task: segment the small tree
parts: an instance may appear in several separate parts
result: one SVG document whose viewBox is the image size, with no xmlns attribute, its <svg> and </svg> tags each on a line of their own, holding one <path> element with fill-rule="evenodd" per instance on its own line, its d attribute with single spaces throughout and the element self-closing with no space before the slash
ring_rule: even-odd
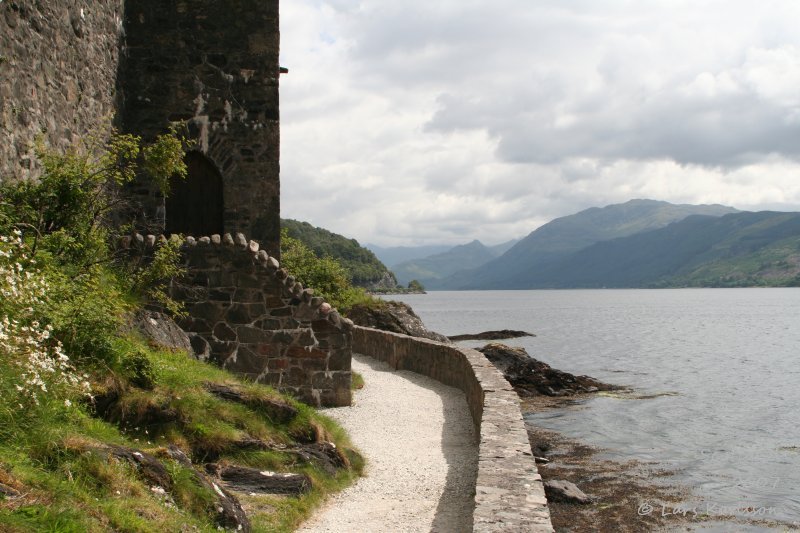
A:
<svg viewBox="0 0 800 533">
<path fill-rule="evenodd" d="M 287 230 L 283 228 L 281 236 L 281 260 L 282 266 L 305 286 L 313 289 L 315 293 L 325 298 L 333 306 L 344 312 L 356 304 L 369 302 L 373 299 L 364 289 L 353 286 L 346 270 L 337 260 L 331 257 L 317 257 L 311 249 L 302 242 L 289 236 Z"/>
<path fill-rule="evenodd" d="M 175 242 L 156 250 L 154 261 L 140 265 L 130 265 L 126 262 L 116 262 L 111 241 L 119 229 L 112 225 L 112 213 L 121 207 L 124 199 L 120 188 L 141 172 L 157 183 L 167 182 L 170 175 L 186 175 L 183 159 L 183 141 L 172 134 L 161 135 L 151 146 L 142 147 L 139 137 L 111 132 L 107 137 L 94 136 L 63 154 L 46 149 L 41 145 L 36 149 L 44 171 L 38 180 L 0 184 L 0 236 L 7 239 L 13 234 L 25 251 L 31 266 L 25 275 L 40 276 L 47 287 L 42 306 L 35 319 L 58 339 L 72 359 L 108 363 L 116 357 L 113 341 L 127 311 L 140 302 L 156 300 L 176 312 L 180 308 L 166 295 L 166 281 L 179 271 L 179 258 Z M 15 314 L 1 308 L 10 321 Z"/>
<path fill-rule="evenodd" d="M 111 229 L 110 219 L 113 212 L 120 210 L 125 201 L 121 191 L 123 185 L 132 181 L 142 171 L 166 193 L 171 175 L 187 176 L 187 168 L 183 161 L 185 141 L 173 132 L 159 136 L 152 145 L 142 147 L 139 136 L 119 133 L 112 129 L 107 135 L 91 135 L 63 154 L 47 149 L 40 140 L 35 151 L 43 167 L 42 176 L 37 180 L 28 180 L 6 184 L 0 186 L 0 233 L 7 235 L 17 228 L 31 241 L 31 251 L 34 256 L 42 247 L 64 264 L 73 264 L 85 267 L 108 259 L 108 240 Z"/>
<path fill-rule="evenodd" d="M 419 292 L 425 292 L 425 288 L 423 284 L 417 280 L 416 279 L 411 281 L 408 284 L 408 289 L 412 291 Z"/>
</svg>

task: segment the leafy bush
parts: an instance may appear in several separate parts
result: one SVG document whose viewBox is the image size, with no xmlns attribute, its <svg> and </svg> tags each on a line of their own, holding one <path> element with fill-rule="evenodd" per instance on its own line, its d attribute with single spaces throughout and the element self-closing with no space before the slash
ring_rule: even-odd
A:
<svg viewBox="0 0 800 533">
<path fill-rule="evenodd" d="M 321 228 L 315 227 L 308 223 L 289 219 L 281 219 L 281 226 L 289 237 L 299 240 L 309 248 L 319 257 L 331 257 L 337 260 L 347 273 L 352 283 L 356 285 L 367 285 L 381 281 L 387 275 L 392 275 L 384 264 L 377 258 L 373 252 L 363 247 L 354 239 L 350 239 Z"/>
<path fill-rule="evenodd" d="M 48 150 L 40 143 L 35 151 L 44 171 L 39 179 L 3 184 L 0 193 L 0 234 L 9 235 L 12 229 L 21 230 L 32 242 L 32 252 L 35 256 L 43 247 L 62 265 L 73 265 L 79 272 L 84 268 L 107 261 L 109 256 L 108 245 L 111 215 L 122 208 L 121 186 L 131 182 L 143 169 L 149 178 L 164 188 L 173 174 L 185 177 L 187 169 L 183 161 L 183 141 L 172 135 L 159 135 L 154 144 L 142 150 L 140 137 L 111 132 L 107 141 L 101 141 L 99 136 L 93 136 L 63 154 Z"/>
<path fill-rule="evenodd" d="M 131 293 L 141 295 L 149 301 L 157 303 L 174 316 L 182 316 L 184 312 L 181 304 L 169 297 L 169 286 L 171 281 L 180 276 L 183 271 L 180 261 L 180 248 L 183 241 L 176 235 L 172 235 L 170 239 L 159 246 L 151 258 L 146 262 L 133 265 L 124 265 L 125 275 L 123 279 L 127 283 L 128 289 Z"/>
<path fill-rule="evenodd" d="M 143 300 L 157 301 L 173 313 L 179 311 L 179 305 L 168 297 L 166 290 L 169 280 L 180 272 L 177 245 L 174 241 L 160 247 L 150 262 L 137 265 L 116 264 L 111 242 L 116 238 L 111 218 L 122 209 L 121 188 L 140 173 L 159 184 L 168 183 L 171 174 L 185 175 L 187 170 L 183 162 L 183 140 L 171 134 L 159 136 L 153 145 L 142 148 L 139 137 L 112 132 L 105 142 L 94 136 L 62 155 L 37 146 L 37 154 L 42 164 L 43 172 L 39 180 L 0 184 L 0 235 L 16 235 L 24 243 L 31 263 L 36 263 L 37 275 L 46 281 L 47 291 L 36 311 L 40 322 L 52 328 L 53 336 L 58 339 L 72 359 L 115 367 L 122 357 L 115 349 L 113 341 L 127 311 Z"/>
<path fill-rule="evenodd" d="M 282 265 L 305 286 L 312 288 L 316 293 L 323 297 L 333 306 L 344 312 L 357 304 L 370 302 L 374 299 L 362 288 L 353 286 L 346 270 L 337 260 L 329 256 L 320 258 L 307 246 L 299 240 L 289 236 L 288 231 L 284 228 L 281 239 L 281 253 Z"/>
<path fill-rule="evenodd" d="M 13 237 L 0 236 L 0 314 L 0 356 L 3 366 L 0 376 L 5 382 L 2 387 L 4 400 L 23 409 L 26 404 L 39 405 L 42 395 L 56 395 L 64 401 L 65 407 L 70 407 L 75 396 L 80 393 L 88 394 L 89 388 L 86 376 L 78 373 L 65 353 L 62 343 L 52 338 L 53 327 L 38 320 L 46 303 L 49 284 L 40 271 L 35 269 L 35 261 L 29 257 L 27 248 L 21 239 L 21 232 L 17 231 Z"/>
<path fill-rule="evenodd" d="M 129 380 L 134 386 L 147 390 L 152 390 L 155 386 L 157 379 L 157 373 L 152 363 L 143 350 L 133 350 L 124 357 L 122 361 L 122 366 L 126 373 Z"/>
</svg>

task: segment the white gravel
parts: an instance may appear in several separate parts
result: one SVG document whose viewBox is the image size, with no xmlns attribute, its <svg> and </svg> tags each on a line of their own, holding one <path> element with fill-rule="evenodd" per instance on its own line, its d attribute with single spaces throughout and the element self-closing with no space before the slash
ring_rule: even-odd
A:
<svg viewBox="0 0 800 533">
<path fill-rule="evenodd" d="M 474 502 L 474 485 L 477 474 L 477 447 L 473 425 L 464 395 L 461 391 L 415 373 L 405 371 L 395 372 L 387 365 L 365 356 L 353 355 L 353 369 L 364 376 L 365 387 L 355 393 L 354 406 L 324 410 L 325 414 L 337 420 L 349 433 L 353 442 L 367 459 L 366 475 L 354 485 L 333 497 L 309 521 L 300 527 L 299 532 L 456 532 L 471 531 Z"/>
</svg>

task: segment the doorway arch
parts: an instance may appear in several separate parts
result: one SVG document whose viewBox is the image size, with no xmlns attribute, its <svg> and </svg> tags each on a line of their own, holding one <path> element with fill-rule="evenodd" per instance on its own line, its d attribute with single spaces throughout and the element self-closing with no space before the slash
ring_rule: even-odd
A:
<svg viewBox="0 0 800 533">
<path fill-rule="evenodd" d="M 170 181 L 170 192 L 165 201 L 165 233 L 170 234 L 178 233 L 195 236 L 205 236 L 223 233 L 224 225 L 223 218 L 224 208 L 222 176 L 214 163 L 199 151 L 191 151 L 186 154 L 187 175 L 185 180 L 174 174 Z"/>
</svg>

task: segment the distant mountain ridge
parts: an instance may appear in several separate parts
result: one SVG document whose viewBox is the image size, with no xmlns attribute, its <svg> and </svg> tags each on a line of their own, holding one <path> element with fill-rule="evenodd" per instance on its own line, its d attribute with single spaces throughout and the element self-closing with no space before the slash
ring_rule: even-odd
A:
<svg viewBox="0 0 800 533">
<path fill-rule="evenodd" d="M 446 251 L 423 258 L 403 262 L 391 268 L 401 285 L 407 284 L 411 280 L 415 279 L 423 283 L 427 287 L 435 286 L 436 281 L 447 277 L 461 270 L 478 267 L 501 255 L 512 245 L 514 241 L 491 247 L 487 247 L 476 239 L 469 243 L 453 247 Z"/>
<path fill-rule="evenodd" d="M 535 279 L 532 275 L 549 264 L 555 264 L 576 252 L 597 243 L 661 228 L 692 215 L 703 215 L 715 217 L 738 212 L 735 208 L 719 205 L 677 205 L 662 201 L 635 199 L 622 204 L 615 204 L 600 208 L 591 208 L 575 214 L 555 219 L 535 230 L 502 255 L 475 269 L 458 272 L 447 278 L 439 281 L 428 287 L 434 289 L 508 289 L 533 288 Z"/>
<path fill-rule="evenodd" d="M 530 271 L 526 281 L 533 288 L 603 288 L 784 286 L 800 286 L 800 213 L 758 212 L 739 212 L 718 217 L 693 215 L 660 229 L 638 233 L 630 236 L 596 243 L 556 262 Z"/>
<path fill-rule="evenodd" d="M 438 252 L 393 265 L 403 286 L 415 278 L 431 290 L 566 288 L 800 286 L 800 213 L 774 212 L 743 212 L 723 205 L 678 205 L 652 200 L 632 200 L 625 203 L 590 209 L 554 220 L 540 227 L 521 240 L 491 247 L 476 241 L 453 247 L 385 248 L 397 257 L 420 254 L 433 250 Z M 381 283 L 396 284 L 395 279 L 373 253 L 358 245 L 356 241 L 301 222 L 283 220 L 292 235 L 305 242 L 320 255 L 332 255 L 347 265 L 360 285 L 371 287 Z"/>
<path fill-rule="evenodd" d="M 391 268 L 403 262 L 423 258 L 450 250 L 453 246 L 443 245 L 406 246 L 392 247 L 383 247 L 372 244 L 365 244 L 364 246 L 375 254 L 381 262 Z"/>
</svg>

